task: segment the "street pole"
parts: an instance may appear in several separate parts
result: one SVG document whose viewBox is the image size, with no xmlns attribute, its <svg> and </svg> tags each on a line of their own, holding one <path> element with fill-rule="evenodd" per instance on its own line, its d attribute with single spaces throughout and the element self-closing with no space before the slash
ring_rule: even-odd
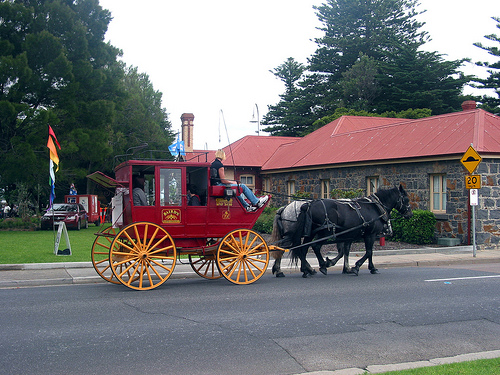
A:
<svg viewBox="0 0 500 375">
<path fill-rule="evenodd" d="M 477 251 L 476 242 L 476 226 L 475 209 L 475 205 L 473 205 L 472 208 L 472 220 L 473 234 L 472 232 L 473 238 L 473 257 L 476 257 L 476 249 Z"/>
<path fill-rule="evenodd" d="M 256 103 L 254 104 L 257 114 L 257 118 L 255 121 L 255 111 L 252 116 L 252 120 L 250 120 L 250 123 L 257 123 L 257 130 L 256 132 L 259 137 L 260 135 L 260 119 L 259 110 L 257 105 Z"/>
</svg>

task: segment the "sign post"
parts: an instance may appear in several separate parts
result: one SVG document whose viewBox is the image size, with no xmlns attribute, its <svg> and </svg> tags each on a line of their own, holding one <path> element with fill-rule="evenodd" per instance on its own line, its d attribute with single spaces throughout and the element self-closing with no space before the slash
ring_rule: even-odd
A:
<svg viewBox="0 0 500 375">
<path fill-rule="evenodd" d="M 478 191 L 481 187 L 481 175 L 475 175 L 473 174 L 476 169 L 482 160 L 481 156 L 477 153 L 472 144 L 471 144 L 460 160 L 464 167 L 469 171 L 470 175 L 465 176 L 465 185 L 467 189 L 469 189 L 470 194 L 469 199 L 472 211 L 472 226 L 473 248 L 473 257 L 476 257 L 477 248 L 476 243 L 476 231 L 475 208 L 478 204 Z"/>
</svg>

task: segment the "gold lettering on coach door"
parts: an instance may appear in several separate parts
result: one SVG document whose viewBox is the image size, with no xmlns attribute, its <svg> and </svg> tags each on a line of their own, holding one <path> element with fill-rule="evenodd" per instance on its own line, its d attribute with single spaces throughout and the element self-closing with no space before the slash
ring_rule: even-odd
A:
<svg viewBox="0 0 500 375">
<path fill-rule="evenodd" d="M 161 213 L 162 223 L 180 223 L 181 221 L 181 210 L 179 209 L 163 209 Z"/>
<path fill-rule="evenodd" d="M 228 200 L 224 198 L 216 198 L 216 206 L 232 206 L 232 199 Z"/>
</svg>

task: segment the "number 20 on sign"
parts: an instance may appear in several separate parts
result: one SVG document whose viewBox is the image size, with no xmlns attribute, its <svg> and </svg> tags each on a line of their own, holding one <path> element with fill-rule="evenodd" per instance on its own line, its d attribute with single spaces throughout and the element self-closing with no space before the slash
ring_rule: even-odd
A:
<svg viewBox="0 0 500 375">
<path fill-rule="evenodd" d="M 480 189 L 481 187 L 481 175 L 468 175 L 466 176 L 465 177 L 465 184 L 467 189 Z"/>
</svg>

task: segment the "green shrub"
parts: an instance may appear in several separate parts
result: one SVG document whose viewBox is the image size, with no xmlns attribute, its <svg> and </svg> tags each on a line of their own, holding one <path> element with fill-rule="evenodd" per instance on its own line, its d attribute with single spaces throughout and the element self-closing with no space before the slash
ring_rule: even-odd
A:
<svg viewBox="0 0 500 375">
<path fill-rule="evenodd" d="M 40 228 L 40 218 L 36 217 L 29 217 L 25 219 L 19 218 L 14 218 L 0 219 L 0 230 L 11 230 L 15 229 L 22 230 L 34 230 Z"/>
<path fill-rule="evenodd" d="M 307 199 L 305 200 L 311 199 L 312 195 L 310 192 L 300 191 L 298 191 L 291 196 L 294 200 L 300 200 Z"/>
<path fill-rule="evenodd" d="M 413 217 L 409 219 L 404 219 L 395 209 L 391 213 L 391 221 L 393 232 L 393 236 L 388 239 L 394 241 L 400 241 L 415 244 L 426 244 L 433 243 L 435 239 L 435 230 L 436 218 L 432 212 L 424 210 L 413 210 Z"/>
<path fill-rule="evenodd" d="M 272 233 L 274 217 L 276 212 L 278 208 L 267 206 L 264 210 L 263 212 L 257 220 L 257 221 L 252 229 L 258 232 L 268 234 Z"/>
<path fill-rule="evenodd" d="M 337 189 L 333 189 L 330 193 L 330 197 L 333 199 L 352 199 L 356 198 L 361 197 L 365 194 L 363 189 L 355 189 L 347 190 Z"/>
</svg>

